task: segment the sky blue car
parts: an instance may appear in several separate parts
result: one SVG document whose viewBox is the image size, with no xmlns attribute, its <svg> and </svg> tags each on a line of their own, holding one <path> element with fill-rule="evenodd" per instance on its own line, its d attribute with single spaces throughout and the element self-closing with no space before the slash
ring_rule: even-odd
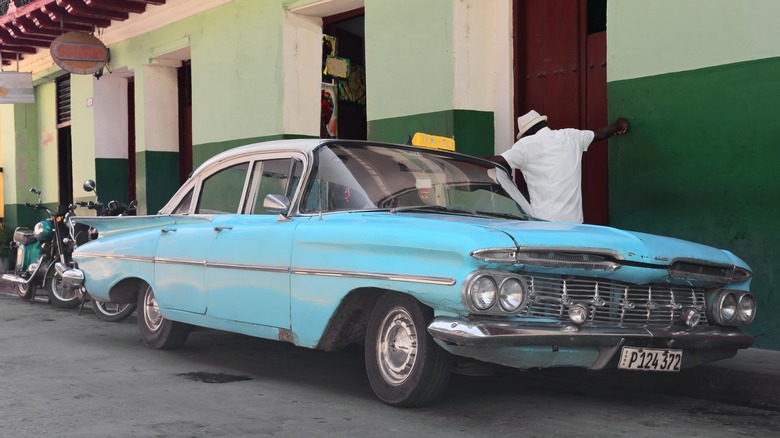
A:
<svg viewBox="0 0 780 438">
<path fill-rule="evenodd" d="M 749 288 L 752 273 L 744 261 L 727 251 L 681 240 L 599 226 L 540 221 L 528 216 L 529 206 L 505 169 L 485 160 L 445 151 L 360 141 L 306 139 L 266 142 L 232 149 L 203 163 L 156 216 L 74 218 L 98 231 L 98 238 L 75 249 L 73 266 L 62 273 L 65 287 L 88 290 L 93 299 L 121 303 L 138 303 L 138 321 L 143 343 L 157 349 L 182 347 L 193 325 L 293 343 L 303 347 L 337 350 L 354 343 L 364 347 L 368 380 L 379 399 L 394 406 L 420 406 L 431 402 L 444 390 L 450 375 L 477 363 L 517 368 L 573 367 L 669 372 L 728 357 L 754 342 L 742 329 L 755 318 L 756 301 Z"/>
</svg>

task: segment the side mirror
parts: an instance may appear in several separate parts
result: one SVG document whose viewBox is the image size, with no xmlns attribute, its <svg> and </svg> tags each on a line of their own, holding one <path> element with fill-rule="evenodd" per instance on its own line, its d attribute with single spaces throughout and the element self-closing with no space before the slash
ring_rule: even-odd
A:
<svg viewBox="0 0 780 438">
<path fill-rule="evenodd" d="M 286 196 L 282 195 L 268 194 L 264 199 L 263 208 L 273 213 L 283 214 L 283 215 L 288 213 L 290 206 L 290 200 Z"/>
<path fill-rule="evenodd" d="M 83 189 L 88 192 L 91 192 L 95 190 L 96 186 L 96 185 L 95 181 L 88 179 L 83 184 Z"/>
</svg>

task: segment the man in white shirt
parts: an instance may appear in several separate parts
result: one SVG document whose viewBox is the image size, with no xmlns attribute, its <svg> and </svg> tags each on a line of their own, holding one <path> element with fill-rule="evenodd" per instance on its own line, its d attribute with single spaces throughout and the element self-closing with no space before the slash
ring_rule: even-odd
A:
<svg viewBox="0 0 780 438">
<path fill-rule="evenodd" d="M 619 117 L 614 123 L 593 131 L 587 130 L 570 129 L 550 130 L 547 125 L 547 116 L 540 115 L 537 111 L 532 110 L 518 118 L 519 133 L 517 137 L 518 141 L 507 151 L 499 155 L 486 158 L 510 168 L 521 170 L 528 187 L 533 216 L 544 220 L 583 223 L 583 217 L 581 187 L 581 174 L 582 154 L 592 142 L 604 140 L 614 135 L 626 133 L 628 126 L 628 120 Z"/>
</svg>

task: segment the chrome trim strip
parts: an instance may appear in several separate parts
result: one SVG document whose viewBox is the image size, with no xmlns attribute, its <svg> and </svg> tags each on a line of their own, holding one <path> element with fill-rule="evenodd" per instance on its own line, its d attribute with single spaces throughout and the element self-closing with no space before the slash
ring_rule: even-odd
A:
<svg viewBox="0 0 780 438">
<path fill-rule="evenodd" d="M 453 278 L 425 276 L 410 275 L 383 273 L 370 273 L 353 271 L 337 270 L 329 270 L 301 268 L 295 267 L 291 269 L 291 274 L 304 275 L 314 275 L 336 277 L 344 277 L 379 280 L 396 281 L 451 286 L 457 283 Z"/>
<path fill-rule="evenodd" d="M 77 257 L 103 258 L 110 259 L 114 259 L 132 261 L 148 262 L 152 263 L 155 261 L 154 257 L 138 256 L 133 256 L 117 254 L 110 254 L 88 253 L 75 253 L 74 256 Z"/>
<path fill-rule="evenodd" d="M 170 264 L 177 264 L 191 266 L 206 266 L 207 262 L 204 260 L 192 260 L 184 259 L 162 258 L 158 258 L 156 257 L 151 260 L 155 263 Z"/>
<path fill-rule="evenodd" d="M 255 271 L 270 272 L 279 273 L 289 273 L 290 271 L 287 267 L 265 266 L 243 264 L 223 263 L 218 263 L 206 262 L 205 264 L 207 268 L 230 269 L 244 270 Z"/>
</svg>

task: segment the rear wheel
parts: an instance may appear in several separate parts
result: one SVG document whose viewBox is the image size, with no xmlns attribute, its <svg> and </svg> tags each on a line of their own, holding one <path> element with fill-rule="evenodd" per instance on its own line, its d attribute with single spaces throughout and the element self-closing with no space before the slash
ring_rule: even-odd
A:
<svg viewBox="0 0 780 438">
<path fill-rule="evenodd" d="M 143 342 L 147 347 L 155 349 L 173 349 L 181 347 L 188 337 L 190 330 L 190 325 L 169 320 L 165 318 L 160 314 L 159 307 L 150 286 L 148 286 L 139 294 L 138 301 L 138 323 L 141 336 Z"/>
<path fill-rule="evenodd" d="M 36 289 L 36 285 L 31 283 L 24 284 L 16 284 L 16 290 L 17 294 L 21 299 L 26 300 L 30 300 L 34 298 L 35 293 Z"/>
<path fill-rule="evenodd" d="M 47 277 L 45 281 L 45 287 L 48 293 L 50 301 L 55 307 L 64 308 L 75 308 L 81 304 L 81 300 L 74 289 L 67 289 L 63 287 L 62 279 L 59 275 L 55 274 L 50 277 Z"/>
<path fill-rule="evenodd" d="M 137 304 L 133 303 L 119 304 L 115 303 L 98 301 L 93 299 L 91 304 L 94 312 L 101 320 L 109 322 L 118 322 L 123 320 L 130 316 L 137 308 Z"/>
<path fill-rule="evenodd" d="M 377 396 L 384 402 L 391 405 L 409 407 L 420 406 L 430 403 L 442 393 L 449 380 L 451 365 L 451 355 L 438 346 L 427 331 L 427 326 L 433 316 L 432 311 L 410 296 L 398 294 L 386 293 L 379 301 L 373 310 L 369 320 L 366 338 L 365 358 L 367 374 L 372 388 Z"/>
</svg>

